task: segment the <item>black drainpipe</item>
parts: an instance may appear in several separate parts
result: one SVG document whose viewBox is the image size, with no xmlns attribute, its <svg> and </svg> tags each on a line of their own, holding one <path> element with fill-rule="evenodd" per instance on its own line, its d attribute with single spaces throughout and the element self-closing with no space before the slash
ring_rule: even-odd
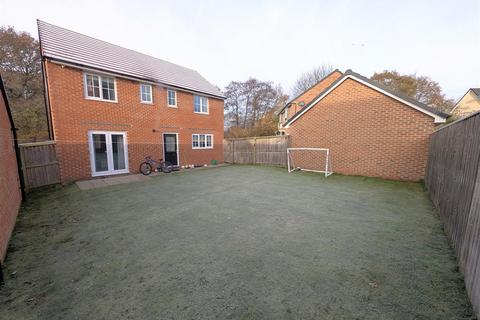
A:
<svg viewBox="0 0 480 320">
<path fill-rule="evenodd" d="M 0 264 L 0 286 L 3 286 L 5 283 L 4 276 L 1 263 Z"/>
</svg>

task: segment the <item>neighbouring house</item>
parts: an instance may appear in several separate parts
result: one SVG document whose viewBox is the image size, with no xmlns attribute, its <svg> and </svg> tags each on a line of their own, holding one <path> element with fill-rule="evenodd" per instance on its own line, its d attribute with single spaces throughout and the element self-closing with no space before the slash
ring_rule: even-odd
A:
<svg viewBox="0 0 480 320">
<path fill-rule="evenodd" d="M 342 72 L 336 69 L 324 77 L 318 82 L 314 85 L 302 93 L 287 102 L 283 108 L 278 111 L 279 117 L 279 132 L 283 134 L 284 132 L 281 127 L 288 119 L 294 115 L 299 111 L 336 80 L 342 76 Z"/>
<path fill-rule="evenodd" d="M 466 117 L 476 112 L 480 112 L 480 88 L 470 88 L 459 101 L 458 101 L 450 112 L 453 119 L 458 119 Z"/>
<path fill-rule="evenodd" d="M 91 177 L 138 172 L 138 168 L 145 156 L 166 160 L 177 166 L 210 164 L 214 160 L 223 163 L 223 121 L 224 95 L 196 71 L 38 20 L 38 25 L 51 138 L 55 139 L 62 183 Z"/>
<path fill-rule="evenodd" d="M 423 179 L 427 160 L 429 137 L 438 125 L 446 122 L 448 115 L 436 109 L 387 89 L 376 82 L 350 70 L 343 73 L 335 70 L 306 92 L 289 102 L 279 114 L 280 121 L 279 132 L 290 135 L 291 147 L 307 148 L 330 148 L 332 170 L 340 174 L 380 177 L 390 179 L 415 181 Z M 306 157 L 298 159 L 304 163 L 298 166 L 312 167 L 325 165 L 322 161 L 316 162 L 315 157 Z"/>
<path fill-rule="evenodd" d="M 15 128 L 6 93 L 1 76 L 0 77 L 0 283 L 2 280 L 1 268 L 7 251 L 9 240 L 13 231 L 23 195 L 22 191 L 23 189 L 20 171 L 18 148 Z"/>
</svg>

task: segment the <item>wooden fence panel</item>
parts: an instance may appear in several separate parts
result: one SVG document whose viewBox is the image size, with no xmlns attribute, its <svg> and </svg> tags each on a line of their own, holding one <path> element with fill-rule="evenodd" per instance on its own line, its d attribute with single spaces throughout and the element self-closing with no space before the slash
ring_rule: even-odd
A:
<svg viewBox="0 0 480 320">
<path fill-rule="evenodd" d="M 248 164 L 254 164 L 254 140 L 252 139 L 237 139 L 239 140 L 235 140 L 234 145 L 235 163 Z"/>
<path fill-rule="evenodd" d="M 265 164 L 286 166 L 287 162 L 287 158 L 286 151 L 289 146 L 290 141 L 289 136 L 270 136 L 266 137 L 255 137 L 247 138 L 225 139 L 224 142 L 224 162 L 242 164 Z"/>
<path fill-rule="evenodd" d="M 287 165 L 287 155 L 286 151 L 289 145 L 288 146 L 289 141 L 288 136 L 278 136 L 281 138 L 273 137 L 268 137 L 264 139 L 256 139 L 256 163 L 260 164 Z"/>
<path fill-rule="evenodd" d="M 437 131 L 431 137 L 428 162 L 426 172 L 425 183 L 431 198 L 444 223 L 446 233 L 451 240 L 456 251 L 461 271 L 464 273 L 466 287 L 476 312 L 480 317 L 480 182 L 480 113 L 452 124 Z"/>
<path fill-rule="evenodd" d="M 34 143 L 19 144 L 22 166 L 22 171 L 25 182 L 25 187 L 27 190 L 43 186 L 60 183 L 60 177 L 59 166 L 56 155 L 55 141 L 48 141 L 44 142 Z"/>
<path fill-rule="evenodd" d="M 234 141 L 233 141 L 230 143 L 226 143 L 224 139 L 223 148 L 224 158 L 224 162 L 230 163 L 234 163 L 234 152 L 233 154 L 234 148 Z"/>
</svg>

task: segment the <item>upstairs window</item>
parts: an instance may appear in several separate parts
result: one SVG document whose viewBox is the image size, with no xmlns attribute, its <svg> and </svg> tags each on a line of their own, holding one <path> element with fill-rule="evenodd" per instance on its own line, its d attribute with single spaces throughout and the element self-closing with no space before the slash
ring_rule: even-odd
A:
<svg viewBox="0 0 480 320">
<path fill-rule="evenodd" d="M 141 84 L 140 86 L 140 90 L 141 102 L 144 103 L 149 103 L 149 104 L 153 103 L 152 88 L 152 86 L 147 84 Z"/>
<path fill-rule="evenodd" d="M 85 73 L 85 85 L 86 97 L 90 99 L 94 99 L 112 101 L 116 101 L 116 94 L 115 79 L 111 77 Z"/>
<path fill-rule="evenodd" d="M 173 107 L 177 107 L 177 102 L 176 91 L 174 90 L 167 90 L 167 100 L 168 106 Z"/>
<path fill-rule="evenodd" d="M 93 75 L 88 75 L 87 73 L 86 77 L 87 95 L 89 97 L 97 98 L 101 98 L 100 91 L 100 89 L 99 76 Z"/>
<path fill-rule="evenodd" d="M 212 149 L 213 147 L 213 135 L 211 134 L 193 134 L 192 137 L 192 149 Z"/>
<path fill-rule="evenodd" d="M 209 110 L 208 109 L 208 99 L 207 97 L 199 96 L 194 96 L 194 111 L 195 113 L 199 113 L 208 114 Z"/>
</svg>

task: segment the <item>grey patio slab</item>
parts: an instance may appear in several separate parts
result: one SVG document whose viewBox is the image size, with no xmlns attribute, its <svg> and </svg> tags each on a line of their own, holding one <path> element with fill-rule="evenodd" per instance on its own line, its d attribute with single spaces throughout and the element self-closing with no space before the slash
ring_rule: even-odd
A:
<svg viewBox="0 0 480 320">
<path fill-rule="evenodd" d="M 110 186 L 137 182 L 148 181 L 152 177 L 162 176 L 166 173 L 158 172 L 153 172 L 148 176 L 140 174 L 134 174 L 128 175 L 99 178 L 90 179 L 90 180 L 77 181 L 76 184 L 81 190 L 87 190 Z M 229 164 L 219 164 L 219 165 L 203 167 L 199 167 L 192 169 L 182 169 L 178 171 L 174 171 L 170 174 L 182 173 L 183 172 L 203 170 L 218 168 L 231 165 Z"/>
<path fill-rule="evenodd" d="M 81 181 L 77 181 L 76 184 L 81 190 L 87 190 L 99 188 L 109 186 L 131 183 L 136 182 L 147 181 L 151 178 L 140 174 L 134 174 L 136 175 L 131 175 L 115 177 L 110 177 L 106 178 L 96 179 Z"/>
</svg>

